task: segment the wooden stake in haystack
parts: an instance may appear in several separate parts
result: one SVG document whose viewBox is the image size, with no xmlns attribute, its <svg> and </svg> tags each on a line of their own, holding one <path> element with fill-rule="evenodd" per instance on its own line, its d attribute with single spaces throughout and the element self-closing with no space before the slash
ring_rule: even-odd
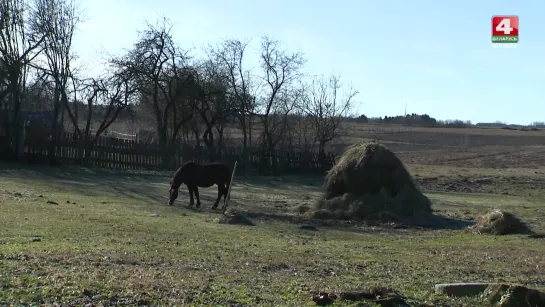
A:
<svg viewBox="0 0 545 307">
<path fill-rule="evenodd" d="M 236 160 L 233 169 L 231 178 L 229 187 L 228 188 L 228 193 L 226 199 L 224 200 L 224 204 L 222 210 L 222 214 L 225 214 L 226 208 L 227 210 L 227 204 L 230 197 L 231 188 L 233 184 L 235 171 L 236 171 L 237 162 Z"/>
</svg>

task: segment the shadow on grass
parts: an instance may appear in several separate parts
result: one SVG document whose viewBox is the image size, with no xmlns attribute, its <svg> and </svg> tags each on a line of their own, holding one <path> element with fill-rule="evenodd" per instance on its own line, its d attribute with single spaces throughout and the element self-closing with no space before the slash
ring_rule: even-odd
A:
<svg viewBox="0 0 545 307">
<path fill-rule="evenodd" d="M 258 186 L 262 188 L 275 189 L 284 189 L 288 188 L 293 185 L 302 186 L 319 187 L 322 185 L 324 178 L 323 176 L 310 175 L 292 175 L 280 177 L 260 176 L 239 176 L 235 175 L 235 184 L 238 186 L 242 186 L 253 187 Z"/>
<path fill-rule="evenodd" d="M 30 166 L 13 163 L 0 162 L 0 176 L 16 176 L 20 178 L 27 176 L 37 178 L 44 181 L 59 181 L 65 186 L 82 195 L 92 195 L 102 191 L 149 204 L 167 206 L 170 172 L 141 172 L 121 170 L 119 171 L 71 166 L 52 166 L 36 165 Z M 364 221 L 360 222 L 353 222 L 342 220 L 327 220 L 309 219 L 301 215 L 294 213 L 277 212 L 252 210 L 251 204 L 241 203 L 231 200 L 228 208 L 234 208 L 245 214 L 251 219 L 266 221 L 275 221 L 293 223 L 312 223 L 324 226 L 384 226 L 386 223 Z M 236 186 L 249 187 L 257 187 L 268 190 L 275 189 L 285 190 L 291 187 L 305 185 L 315 187 L 321 186 L 324 177 L 318 176 L 292 176 L 280 177 L 241 176 L 235 181 Z M 428 217 L 408 219 L 399 226 L 392 226 L 399 228 L 407 227 L 411 228 L 459 230 L 471 226 L 473 222 L 436 215 Z M 189 197 L 187 190 L 183 188 L 186 193 L 182 191 L 174 206 L 188 210 L 203 213 L 221 213 L 222 201 L 218 204 L 218 209 L 212 211 L 211 207 L 216 199 L 215 190 L 209 195 L 201 193 L 201 208 L 189 207 Z M 349 227 L 348 231 L 354 231 L 353 227 Z"/>
<path fill-rule="evenodd" d="M 154 179 L 163 178 L 167 178 L 167 184 L 169 179 L 169 172 L 157 171 L 142 171 L 123 169 L 120 170 L 79 166 L 75 165 L 62 165 L 58 166 L 42 165 L 30 165 L 18 163 L 10 163 L 2 161 L 0 163 L 0 174 L 6 174 L 4 175 L 25 173 L 39 175 L 55 179 L 68 180 L 72 180 L 78 182 L 84 182 L 95 181 L 98 179 L 94 176 L 102 177 L 106 180 L 115 178 L 117 180 L 121 179 L 120 177 L 131 179 L 132 178 L 150 178 Z"/>
<path fill-rule="evenodd" d="M 458 219 L 434 214 L 429 216 L 425 217 L 412 218 L 405 220 L 404 224 L 413 227 L 420 227 L 420 228 L 437 230 L 440 229 L 457 230 L 461 230 L 466 228 L 476 223 L 473 221 Z"/>
<path fill-rule="evenodd" d="M 126 179 L 131 180 L 150 180 L 154 182 L 163 182 L 167 185 L 175 171 L 145 171 L 118 169 L 120 170 L 69 165 L 54 166 L 44 165 L 30 165 L 0 161 L 0 174 L 18 174 L 22 173 L 33 174 L 59 180 L 69 180 L 75 182 L 87 183 L 91 182 Z M 299 185 L 320 186 L 323 181 L 324 176 L 310 175 L 292 175 L 279 177 L 263 176 L 255 176 L 235 175 L 235 182 L 237 185 L 260 186 L 267 188 L 281 188 L 294 183 Z"/>
<path fill-rule="evenodd" d="M 363 220 L 357 221 L 337 219 L 321 219 L 311 218 L 297 213 L 263 212 L 255 211 L 246 206 L 233 206 L 229 205 L 227 209 L 233 209 L 250 219 L 256 221 L 267 221 L 282 222 L 300 225 L 309 224 L 336 230 L 355 232 L 373 232 L 386 229 L 410 229 L 433 230 L 462 230 L 475 223 L 472 221 L 464 220 L 436 215 L 431 215 L 426 217 L 406 219 L 403 223 L 395 223 L 372 220 Z M 220 202 L 217 210 L 213 210 L 205 207 L 201 204 L 201 208 L 187 207 L 183 207 L 192 211 L 203 213 L 214 213 L 221 214 L 221 207 L 224 203 Z"/>
</svg>

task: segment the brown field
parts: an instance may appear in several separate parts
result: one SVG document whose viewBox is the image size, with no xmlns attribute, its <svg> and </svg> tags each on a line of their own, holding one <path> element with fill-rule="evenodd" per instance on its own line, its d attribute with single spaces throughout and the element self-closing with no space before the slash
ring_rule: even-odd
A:
<svg viewBox="0 0 545 307">
<path fill-rule="evenodd" d="M 174 207 L 166 206 L 169 172 L 119 172 L 74 168 L 28 167 L 0 164 L 0 225 L 0 305 L 69 303 L 76 305 L 92 304 L 99 306 L 113 305 L 264 306 L 313 306 L 309 296 L 312 291 L 348 291 L 375 286 L 389 287 L 403 294 L 409 306 L 487 306 L 480 297 L 452 298 L 436 294 L 431 290 L 435 283 L 480 281 L 516 283 L 544 290 L 545 242 L 541 236 L 514 235 L 500 236 L 467 234 L 461 230 L 478 216 L 498 207 L 516 214 L 538 234 L 545 233 L 545 131 L 518 131 L 495 129 L 414 128 L 347 124 L 344 136 L 332 145 L 339 151 L 349 144 L 363 140 L 378 140 L 397 153 L 433 204 L 434 214 L 443 219 L 441 223 L 421 221 L 401 227 L 386 224 L 310 221 L 298 212 L 304 206 L 311 207 L 320 194 L 323 177 L 288 176 L 281 178 L 236 178 L 230 207 L 246 213 L 256 226 L 218 224 L 219 213 L 209 210 L 216 192 L 215 188 L 201 189 L 203 209 L 187 208 L 188 196 L 183 188 Z M 338 300 L 333 306 L 375 306 L 370 302 L 352 303 Z M 317 232 L 299 229 L 302 222 L 317 225 Z M 467 148 L 463 146 L 467 134 Z"/>
</svg>

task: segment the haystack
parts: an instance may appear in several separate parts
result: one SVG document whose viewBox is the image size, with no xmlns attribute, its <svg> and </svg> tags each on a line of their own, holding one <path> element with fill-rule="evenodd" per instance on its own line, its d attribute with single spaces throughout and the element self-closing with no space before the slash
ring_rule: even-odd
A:
<svg viewBox="0 0 545 307">
<path fill-rule="evenodd" d="M 422 194 L 414 182 L 411 176 L 401 161 L 395 154 L 382 144 L 362 142 L 349 147 L 330 171 L 326 175 L 323 187 L 325 191 L 324 196 L 317 204 L 314 213 L 315 218 L 327 216 L 329 212 L 337 218 L 354 219 L 390 219 L 426 215 L 431 213 L 431 202 L 426 196 Z"/>
<path fill-rule="evenodd" d="M 516 234 L 528 234 L 532 233 L 531 229 L 515 215 L 511 213 L 497 209 L 475 219 L 476 223 L 472 226 L 466 229 L 466 232 L 470 232 L 478 234 L 491 234 L 495 235 Z"/>
</svg>

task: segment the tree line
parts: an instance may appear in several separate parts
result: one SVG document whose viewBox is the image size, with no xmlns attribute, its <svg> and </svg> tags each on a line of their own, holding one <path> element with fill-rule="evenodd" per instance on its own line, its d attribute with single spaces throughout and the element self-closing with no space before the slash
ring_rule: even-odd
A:
<svg viewBox="0 0 545 307">
<path fill-rule="evenodd" d="M 410 114 L 394 116 L 374 117 L 368 117 L 364 114 L 347 119 L 347 121 L 354 122 L 374 124 L 392 124 L 410 126 L 433 127 L 458 128 L 477 127 L 499 127 L 506 128 L 504 127 L 521 128 L 545 128 L 545 122 L 537 121 L 533 122 L 529 125 L 509 124 L 503 121 L 487 122 L 479 122 L 475 124 L 468 120 L 461 120 L 457 119 L 449 120 L 439 120 L 427 114 L 419 114 L 413 113 Z"/>
<path fill-rule="evenodd" d="M 50 147 L 49 155 L 53 163 L 56 141 L 67 120 L 82 147 L 78 159 L 84 162 L 100 135 L 117 120 L 120 112 L 130 109 L 149 115 L 165 164 L 169 164 L 171 147 L 178 143 L 183 135 L 191 135 L 212 153 L 222 147 L 226 127 L 237 127 L 241 134 L 241 144 L 246 155 L 252 147 L 258 146 L 264 155 L 273 158 L 276 149 L 315 151 L 325 154 L 326 145 L 338 136 L 341 124 L 352 110 L 358 92 L 351 87 L 343 85 L 339 76 L 312 76 L 302 72 L 307 61 L 303 53 L 289 51 L 276 39 L 266 36 L 260 38 L 258 69 L 251 69 L 246 63 L 250 40 L 227 39 L 205 46 L 203 56 L 195 57 L 172 37 L 172 24 L 166 17 L 149 23 L 138 32 L 138 37 L 131 48 L 119 55 L 109 55 L 100 75 L 88 77 L 78 65 L 72 43 L 76 30 L 81 23 L 81 9 L 75 0 L 3 0 L 0 5 L 0 109 L 2 113 L 0 121 L 5 136 L 4 149 L 14 153 L 23 140 L 21 127 L 25 110 L 49 110 Z"/>
<path fill-rule="evenodd" d="M 410 114 L 394 116 L 374 117 L 367 117 L 364 113 L 358 117 L 351 119 L 351 121 L 356 122 L 375 124 L 394 124 L 411 126 L 434 127 L 464 128 L 472 125 L 471 121 L 456 120 L 439 120 L 434 118 L 427 114 L 419 114 L 414 113 Z"/>
</svg>

